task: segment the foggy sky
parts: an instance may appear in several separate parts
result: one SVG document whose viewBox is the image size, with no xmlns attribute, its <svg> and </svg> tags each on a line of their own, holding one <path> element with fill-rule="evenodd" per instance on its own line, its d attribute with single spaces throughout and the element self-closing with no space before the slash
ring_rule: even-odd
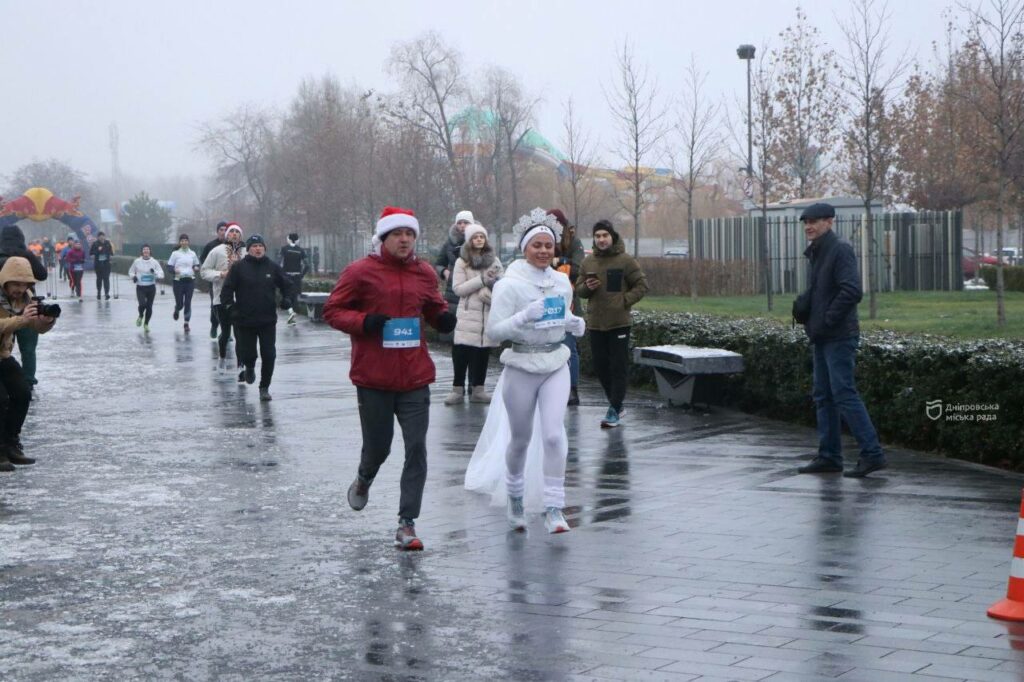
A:
<svg viewBox="0 0 1024 682">
<path fill-rule="evenodd" d="M 57 157 L 84 171 L 94 180 L 109 176 L 108 125 L 119 125 L 121 166 L 123 173 L 149 177 L 207 173 L 208 163 L 194 148 L 197 123 L 218 117 L 249 100 L 284 111 L 303 78 L 332 73 L 344 83 L 389 93 L 397 86 L 383 69 L 392 44 L 433 28 L 461 51 L 467 71 L 477 76 L 489 65 L 500 65 L 520 77 L 528 92 L 543 99 L 536 128 L 559 147 L 563 102 L 572 95 L 583 125 L 610 144 L 614 136 L 602 88 L 613 75 L 616 50 L 628 36 L 639 59 L 648 61 L 665 94 L 679 92 L 691 51 L 710 74 L 709 87 L 731 106 L 745 90 L 745 70 L 734 50 L 739 43 L 778 44 L 778 32 L 795 20 L 794 0 L 703 0 L 477 1 L 273 2 L 264 1 L 176 0 L 167 3 L 109 0 L 100 2 L 0 0 L 4 104 L 0 109 L 0 176 L 29 161 Z M 906 47 L 929 61 L 931 42 L 943 38 L 945 1 L 891 0 L 893 57 Z M 809 20 L 838 51 L 844 49 L 836 18 L 849 16 L 849 3 L 837 0 L 804 2 Z"/>
</svg>

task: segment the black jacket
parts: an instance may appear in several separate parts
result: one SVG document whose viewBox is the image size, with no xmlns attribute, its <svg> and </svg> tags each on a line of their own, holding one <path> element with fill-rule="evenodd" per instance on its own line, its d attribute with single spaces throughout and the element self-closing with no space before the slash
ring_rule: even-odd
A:
<svg viewBox="0 0 1024 682">
<path fill-rule="evenodd" d="M 279 263 L 286 273 L 299 273 L 305 276 L 309 270 L 309 265 L 306 251 L 301 246 L 288 244 L 281 248 L 279 258 Z"/>
<path fill-rule="evenodd" d="M 90 249 L 90 254 L 94 260 L 94 267 L 110 266 L 110 259 L 113 255 L 112 243 L 108 240 L 101 243 L 98 239 L 92 245 Z M 106 258 L 101 260 L 99 256 L 104 256 L 105 254 Z"/>
<path fill-rule="evenodd" d="M 221 289 L 221 303 L 226 306 L 231 306 L 230 313 L 233 322 L 243 327 L 252 327 L 276 324 L 277 319 L 275 289 L 280 289 L 283 302 L 292 302 L 291 283 L 280 266 L 268 257 L 257 259 L 249 254 L 230 268 Z"/>
<path fill-rule="evenodd" d="M 224 243 L 219 237 L 213 239 L 205 245 L 200 255 L 199 259 L 201 263 L 205 263 L 207 257 L 212 250 L 218 246 Z"/>
<path fill-rule="evenodd" d="M 809 258 L 811 271 L 808 290 L 800 295 L 794 303 L 794 317 L 804 324 L 805 332 L 812 343 L 832 341 L 859 336 L 857 305 L 862 298 L 860 275 L 852 245 L 829 230 L 817 239 L 805 250 L 804 255 Z"/>
<path fill-rule="evenodd" d="M 439 251 L 434 261 L 435 270 L 440 280 L 445 280 L 444 270 L 448 270 L 449 274 L 446 280 L 444 297 L 449 304 L 450 309 L 454 314 L 459 302 L 459 298 L 452 289 L 452 274 L 456 263 L 459 259 L 464 237 L 453 224 L 450 229 L 448 238 Z"/>
<path fill-rule="evenodd" d="M 37 256 L 28 250 L 23 233 L 17 225 L 7 225 L 0 230 L 0 269 L 6 261 L 7 257 L 14 256 L 26 258 L 31 265 L 33 276 L 38 281 L 47 280 L 47 269 Z"/>
</svg>

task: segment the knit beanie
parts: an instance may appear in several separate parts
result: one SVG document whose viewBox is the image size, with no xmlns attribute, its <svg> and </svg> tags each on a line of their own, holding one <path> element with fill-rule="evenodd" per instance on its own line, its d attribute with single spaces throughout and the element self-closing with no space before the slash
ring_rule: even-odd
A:
<svg viewBox="0 0 1024 682">
<path fill-rule="evenodd" d="M 610 220 L 604 219 L 600 220 L 593 226 L 592 233 L 596 233 L 598 231 L 606 231 L 611 235 L 613 244 L 619 243 L 620 238 L 613 225 Z"/>
</svg>

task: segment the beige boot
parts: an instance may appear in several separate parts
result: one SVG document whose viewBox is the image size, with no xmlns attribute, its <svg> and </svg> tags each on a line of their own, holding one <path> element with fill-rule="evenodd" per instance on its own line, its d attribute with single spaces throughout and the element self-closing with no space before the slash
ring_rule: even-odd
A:
<svg viewBox="0 0 1024 682">
<path fill-rule="evenodd" d="M 471 391 L 470 402 L 473 403 L 482 403 L 486 404 L 491 402 L 492 397 L 491 394 L 487 393 L 484 386 L 474 386 Z"/>
<path fill-rule="evenodd" d="M 460 386 L 454 386 L 449 394 L 445 398 L 443 402 L 446 406 L 450 406 L 462 403 L 464 400 L 465 388 Z"/>
</svg>

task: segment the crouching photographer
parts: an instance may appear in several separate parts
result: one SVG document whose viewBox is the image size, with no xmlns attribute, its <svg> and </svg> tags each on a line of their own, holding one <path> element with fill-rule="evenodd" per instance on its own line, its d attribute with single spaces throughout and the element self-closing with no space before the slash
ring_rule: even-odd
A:
<svg viewBox="0 0 1024 682">
<path fill-rule="evenodd" d="M 33 297 L 31 288 L 37 282 L 28 259 L 20 257 L 9 257 L 0 269 L 0 350 L 0 471 L 9 472 L 14 470 L 14 465 L 26 465 L 34 463 L 35 459 L 25 456 L 20 440 L 20 435 L 32 396 L 30 386 L 23 373 L 21 365 L 12 356 L 15 331 L 29 328 L 41 334 L 51 330 L 61 309 L 55 304 L 45 305 L 40 297 Z"/>
</svg>

